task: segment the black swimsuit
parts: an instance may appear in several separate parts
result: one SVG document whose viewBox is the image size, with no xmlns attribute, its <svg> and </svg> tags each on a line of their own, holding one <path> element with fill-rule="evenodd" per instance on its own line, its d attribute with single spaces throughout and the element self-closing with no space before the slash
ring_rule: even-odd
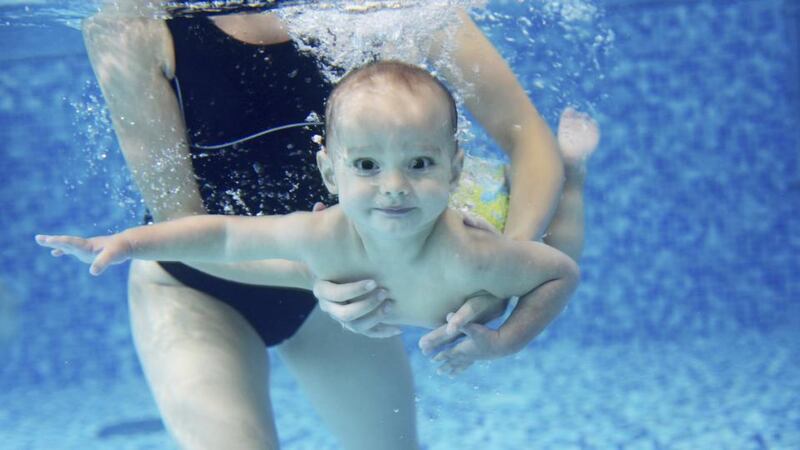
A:
<svg viewBox="0 0 800 450">
<path fill-rule="evenodd" d="M 207 17 L 184 17 L 166 20 L 173 38 L 176 70 L 173 86 L 182 104 L 195 174 L 206 210 L 211 214 L 257 215 L 264 214 L 285 214 L 300 210 L 310 210 L 315 202 L 321 201 L 329 205 L 335 201 L 326 191 L 316 167 L 312 135 L 323 132 L 320 127 L 293 127 L 220 149 L 208 149 L 270 128 L 313 120 L 324 115 L 324 102 L 331 88 L 321 75 L 313 58 L 299 53 L 292 41 L 269 45 L 253 45 L 238 40 L 224 33 Z M 316 304 L 316 299 L 307 291 L 242 284 L 217 278 L 179 263 L 159 262 L 165 270 L 182 283 L 210 295 L 234 308 L 249 322 L 268 346 L 275 345 L 295 334 Z"/>
</svg>

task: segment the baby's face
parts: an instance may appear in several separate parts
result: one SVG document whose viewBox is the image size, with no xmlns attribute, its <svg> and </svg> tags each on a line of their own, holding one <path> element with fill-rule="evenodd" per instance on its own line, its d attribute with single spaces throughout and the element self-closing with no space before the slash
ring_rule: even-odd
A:
<svg viewBox="0 0 800 450">
<path fill-rule="evenodd" d="M 462 162 L 452 130 L 449 106 L 443 94 L 432 89 L 427 93 L 413 93 L 403 89 L 381 91 L 361 89 L 340 100 L 332 141 L 328 142 L 329 155 L 334 161 L 334 176 L 341 206 L 348 217 L 358 225 L 386 235 L 398 236 L 410 234 L 435 221 L 447 206 L 450 191 L 457 181 Z"/>
</svg>

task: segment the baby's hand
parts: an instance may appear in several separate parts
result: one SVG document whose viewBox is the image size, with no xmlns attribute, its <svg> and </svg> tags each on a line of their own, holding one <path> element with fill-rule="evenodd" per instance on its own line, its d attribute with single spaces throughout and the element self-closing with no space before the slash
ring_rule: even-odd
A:
<svg viewBox="0 0 800 450">
<path fill-rule="evenodd" d="M 466 369 L 476 361 L 495 359 L 508 355 L 509 353 L 500 339 L 500 334 L 498 330 L 494 330 L 483 325 L 471 323 L 460 329 L 467 337 L 452 348 L 438 354 L 432 361 L 443 362 L 437 370 L 437 374 L 453 376 L 457 375 Z"/>
<path fill-rule="evenodd" d="M 39 235 L 35 236 L 36 241 L 40 246 L 52 248 L 51 255 L 58 257 L 64 255 L 72 255 L 84 263 L 91 263 L 90 271 L 91 275 L 99 275 L 110 265 L 122 263 L 131 257 L 131 247 L 128 241 L 117 234 L 117 235 L 95 237 L 87 239 L 70 236 L 57 236 Z"/>
<path fill-rule="evenodd" d="M 446 323 L 426 334 L 420 338 L 418 345 L 424 355 L 429 356 L 433 353 L 438 351 L 446 345 L 450 344 L 459 339 L 465 338 L 460 330 L 469 323 L 486 323 L 501 316 L 506 309 L 508 301 L 500 299 L 490 294 L 483 294 L 471 297 L 454 313 L 447 314 Z"/>
</svg>

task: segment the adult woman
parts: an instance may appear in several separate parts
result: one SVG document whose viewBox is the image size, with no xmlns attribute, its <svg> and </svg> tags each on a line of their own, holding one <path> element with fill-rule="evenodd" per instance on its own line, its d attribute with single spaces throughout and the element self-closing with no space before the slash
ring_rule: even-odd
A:
<svg viewBox="0 0 800 450">
<path fill-rule="evenodd" d="M 185 266 L 137 261 L 130 268 L 129 301 L 136 348 L 167 427 L 181 446 L 189 448 L 276 448 L 278 443 L 267 385 L 269 370 L 264 344 L 273 344 L 343 448 L 417 448 L 412 378 L 401 341 L 395 335 L 397 330 L 379 323 L 386 301 L 379 290 L 365 289 L 362 282 L 339 285 L 309 278 L 303 267 L 290 261 L 268 261 L 236 266 L 194 266 L 219 277 L 308 290 L 313 287 L 321 301 L 318 309 L 311 294 L 228 285 Z M 309 109 L 318 108 L 326 89 L 302 55 L 297 54 L 282 23 L 273 15 L 229 15 L 188 20 L 118 17 L 103 12 L 85 23 L 84 35 L 95 72 L 108 104 L 123 154 L 155 221 L 208 212 L 249 214 L 307 208 L 324 197 L 303 170 L 313 153 L 295 151 L 309 141 L 306 135 L 271 136 L 258 147 L 229 147 L 221 155 L 213 151 L 243 129 L 231 132 L 237 121 L 262 120 L 261 127 L 301 121 Z M 464 12 L 454 57 L 458 65 L 479 69 L 465 72 L 464 82 L 475 84 L 474 95 L 465 98 L 468 107 L 511 156 L 514 179 L 506 234 L 515 239 L 539 238 L 553 212 L 563 171 L 552 135 L 502 60 Z M 208 49 L 215 44 L 249 51 L 240 62 Z M 457 313 L 457 321 L 472 321 L 481 312 L 473 301 Z M 281 171 L 290 165 L 293 175 L 282 177 L 259 152 L 281 159 Z M 260 85 L 266 91 L 248 93 L 228 104 L 237 84 L 242 92 Z M 222 96 L 209 96 L 225 78 L 231 85 Z M 440 329 L 431 336 L 434 345 L 450 340 Z M 232 66 L 236 71 L 215 77 L 211 71 Z M 285 76 L 270 80 L 257 78 L 280 70 Z M 297 190 L 300 195 L 281 199 L 282 189 Z M 269 184 L 281 178 L 290 178 L 291 187 Z M 345 330 L 320 309 L 324 310 L 359 335 Z M 266 119 L 268 111 L 278 111 L 282 116 Z M 282 101 L 275 92 L 292 91 Z M 310 85 L 311 89 L 295 88 L 298 83 Z"/>
</svg>

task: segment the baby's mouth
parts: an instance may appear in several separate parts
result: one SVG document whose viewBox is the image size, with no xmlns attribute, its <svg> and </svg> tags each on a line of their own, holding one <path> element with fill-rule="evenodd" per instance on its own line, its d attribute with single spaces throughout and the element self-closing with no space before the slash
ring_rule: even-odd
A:
<svg viewBox="0 0 800 450">
<path fill-rule="evenodd" d="M 391 216 L 401 216 L 406 214 L 416 208 L 410 207 L 393 207 L 391 208 L 373 208 L 376 210 L 386 215 Z"/>
</svg>

